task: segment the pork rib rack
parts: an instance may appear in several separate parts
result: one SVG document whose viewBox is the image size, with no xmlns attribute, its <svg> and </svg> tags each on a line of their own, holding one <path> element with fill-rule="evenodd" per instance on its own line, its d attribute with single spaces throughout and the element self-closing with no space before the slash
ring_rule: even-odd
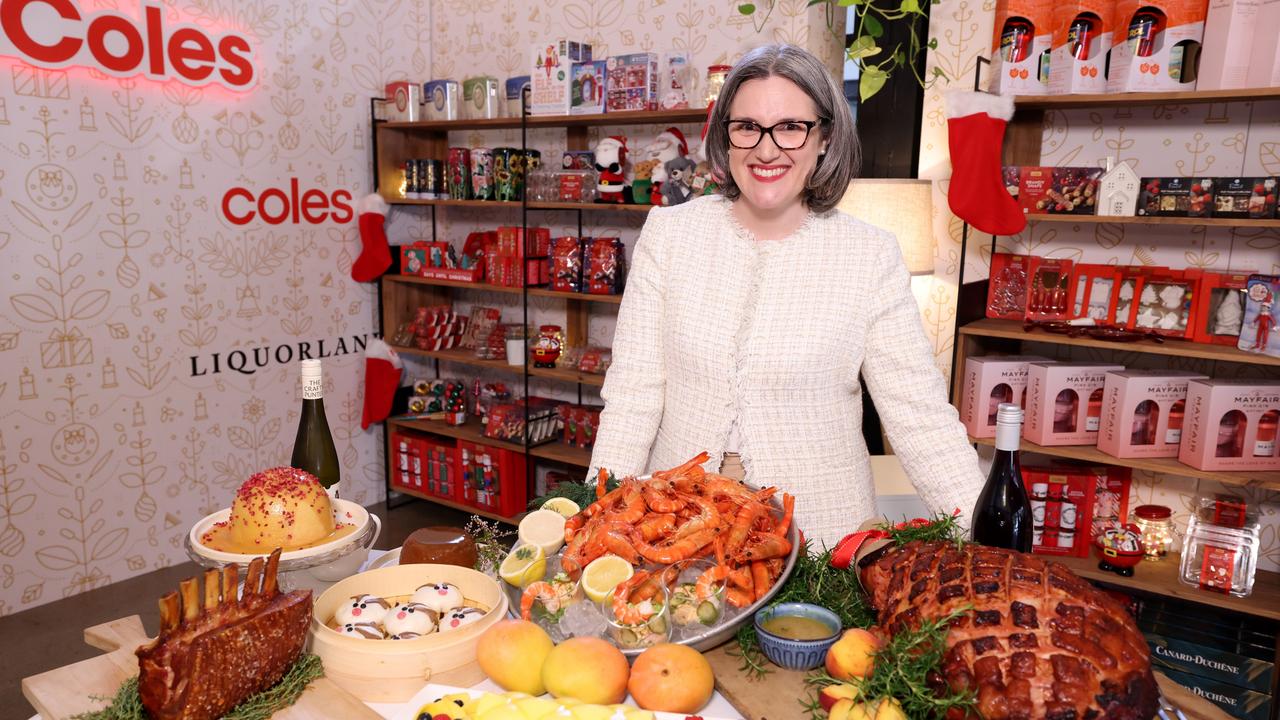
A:
<svg viewBox="0 0 1280 720">
<path fill-rule="evenodd" d="M 1151 670 L 1148 646 L 1135 624 L 1120 605 L 1063 566 L 1027 554 L 973 545 L 913 542 L 869 558 L 861 573 L 881 626 L 891 634 L 970 605 L 972 610 L 952 624 L 940 672 L 951 688 L 976 690 L 978 711 L 985 720 L 1150 720 L 1157 712 L 1158 690 Z M 962 720 L 957 711 L 950 720 Z"/>
<path fill-rule="evenodd" d="M 249 696 L 277 683 L 299 656 L 304 646 L 312 610 L 311 590 L 281 593 L 276 585 L 280 552 L 277 548 L 266 561 L 260 557 L 250 562 L 241 597 L 237 598 L 238 570 L 236 564 L 205 572 L 203 597 L 196 577 L 180 582 L 180 592 L 170 592 L 159 600 L 161 627 L 157 639 L 137 649 L 140 669 L 139 692 L 143 705 L 155 720 L 211 720 L 219 718 Z"/>
</svg>

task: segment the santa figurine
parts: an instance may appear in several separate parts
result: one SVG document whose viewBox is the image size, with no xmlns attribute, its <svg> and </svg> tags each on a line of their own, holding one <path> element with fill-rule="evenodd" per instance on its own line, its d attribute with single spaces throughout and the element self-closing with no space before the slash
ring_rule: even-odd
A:
<svg viewBox="0 0 1280 720">
<path fill-rule="evenodd" d="M 627 149 L 625 136 L 610 136 L 600 140 L 595 149 L 595 168 L 599 175 L 597 188 L 599 197 L 596 202 L 615 203 L 621 204 L 625 202 L 626 182 L 625 169 Z"/>
<path fill-rule="evenodd" d="M 651 204 L 663 204 L 661 188 L 662 184 L 668 177 L 665 167 L 666 163 L 679 157 L 685 157 L 689 155 L 688 145 L 682 132 L 677 127 L 669 127 L 657 136 L 654 141 L 644 148 L 648 156 L 659 161 L 653 172 L 650 199 Z"/>
</svg>

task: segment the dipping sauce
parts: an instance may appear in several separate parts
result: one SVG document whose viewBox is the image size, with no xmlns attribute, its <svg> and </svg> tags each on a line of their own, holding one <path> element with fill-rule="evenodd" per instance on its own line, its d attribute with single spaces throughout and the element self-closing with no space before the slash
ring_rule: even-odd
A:
<svg viewBox="0 0 1280 720">
<path fill-rule="evenodd" d="M 837 633 L 829 625 L 813 618 L 793 615 L 780 615 L 771 617 L 761 624 L 762 629 L 771 634 L 780 637 L 795 640 L 819 640 L 831 637 Z"/>
</svg>

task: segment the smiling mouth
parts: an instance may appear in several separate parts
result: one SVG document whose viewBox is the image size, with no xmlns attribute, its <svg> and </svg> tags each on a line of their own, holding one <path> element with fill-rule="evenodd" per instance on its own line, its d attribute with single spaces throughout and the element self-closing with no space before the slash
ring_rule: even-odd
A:
<svg viewBox="0 0 1280 720">
<path fill-rule="evenodd" d="M 789 166 L 752 166 L 751 169 L 752 174 L 756 179 L 767 182 L 773 181 L 779 178 L 789 170 Z"/>
</svg>

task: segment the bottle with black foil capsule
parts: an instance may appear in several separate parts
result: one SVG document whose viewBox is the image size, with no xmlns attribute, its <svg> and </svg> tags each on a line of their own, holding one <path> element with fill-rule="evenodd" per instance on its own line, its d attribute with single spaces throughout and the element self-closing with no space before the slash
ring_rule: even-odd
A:
<svg viewBox="0 0 1280 720">
<path fill-rule="evenodd" d="M 1000 404 L 997 412 L 996 435 L 996 451 L 988 478 L 974 508 L 972 519 L 972 539 L 979 544 L 1015 550 L 1026 553 L 1031 552 L 1033 536 L 1033 513 L 1020 468 L 1019 450 L 1023 412 L 1016 404 Z"/>
<path fill-rule="evenodd" d="M 316 359 L 301 360 L 302 395 L 303 399 L 298 429 L 291 459 L 291 466 L 308 472 L 316 476 L 332 497 L 337 497 L 340 478 L 340 467 L 337 453 L 326 418 L 323 402 L 323 380 L 320 360 Z"/>
</svg>

